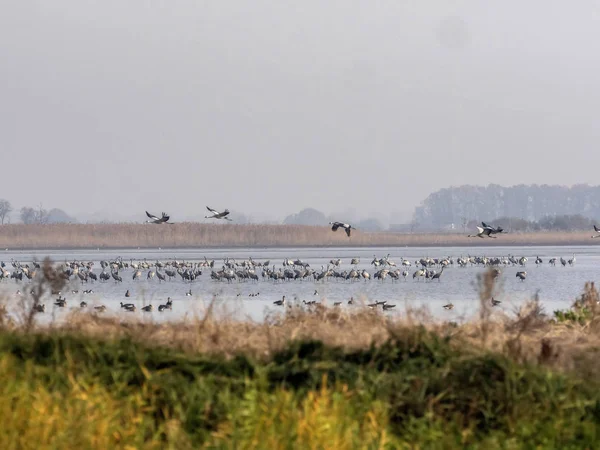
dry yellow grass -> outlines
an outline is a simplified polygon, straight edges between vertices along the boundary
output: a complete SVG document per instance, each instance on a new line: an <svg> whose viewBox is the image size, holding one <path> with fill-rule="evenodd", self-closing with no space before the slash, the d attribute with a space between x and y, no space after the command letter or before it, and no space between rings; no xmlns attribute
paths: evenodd
<svg viewBox="0 0 600 450"><path fill-rule="evenodd" d="M452 342L466 352L490 351L504 354L519 362L538 363L557 369L594 372L600 375L600 362L593 362L600 335L600 315L584 325L573 323L557 323L542 314L539 302L533 300L516 313L509 315L497 310L479 320L475 319L462 323L435 320L425 311L409 311L406 315L392 317L367 308L349 312L336 308L318 307L310 311L295 307L271 317L261 323L216 315L207 312L205 316L178 322L158 323L133 320L124 321L119 318L77 312L61 324L40 325L25 331L70 333L104 339L127 337L142 343L173 348L192 354L204 353L230 357L241 353L260 359L267 359L294 340L315 339L328 345L353 350L381 344L390 338L410 335L419 326L442 336L453 336ZM18 333L21 327L12 325Z"/></svg>
<svg viewBox="0 0 600 450"><path fill-rule="evenodd" d="M0 248L19 249L88 248L138 248L235 247L335 246L453 246L528 245L589 245L594 243L589 232L545 232L504 234L495 239L467 238L463 233L402 233L382 232L372 233L357 231L349 238L342 232L332 232L330 227L290 225L255 225L179 223L171 225L136 224L80 224L24 225L16 224L0 226Z"/></svg>

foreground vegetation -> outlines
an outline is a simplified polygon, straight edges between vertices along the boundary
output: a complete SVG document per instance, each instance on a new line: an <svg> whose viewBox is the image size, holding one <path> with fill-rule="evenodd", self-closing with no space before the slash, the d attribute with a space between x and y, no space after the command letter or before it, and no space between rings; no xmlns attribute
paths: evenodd
<svg viewBox="0 0 600 450"><path fill-rule="evenodd" d="M394 320L368 308L353 313L318 306L308 310L292 307L260 324L215 316L210 308L203 317L179 323L126 322L102 315L75 314L62 325L36 325L28 311L12 316L0 309L0 441L3 449L30 448L220 448L243 449L299 448L338 449L371 448L595 448L600 436L600 402L598 348L599 294L591 282L569 311L557 311L552 318L546 316L537 298L508 316L491 307L489 300L497 288L492 271L477 277L481 301L479 319L461 323L433 321L425 311L412 311ZM44 288L62 283L49 266L44 265L43 278L35 283L33 305Z"/></svg>
<svg viewBox="0 0 600 450"><path fill-rule="evenodd" d="M58 224L0 225L0 248L16 249L103 248L126 248L253 247L337 246L439 246L522 245L589 245L596 242L589 238L594 231L514 233L502 235L497 239L466 238L465 233L425 233L363 232L357 229L349 239L343 232L334 233L328 226L278 225L256 225L178 223L170 225L134 224Z"/></svg>

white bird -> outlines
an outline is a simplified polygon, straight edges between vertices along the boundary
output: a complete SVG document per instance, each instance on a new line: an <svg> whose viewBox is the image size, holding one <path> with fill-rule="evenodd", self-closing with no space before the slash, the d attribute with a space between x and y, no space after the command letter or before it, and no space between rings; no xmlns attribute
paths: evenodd
<svg viewBox="0 0 600 450"><path fill-rule="evenodd" d="M231 212L227 209L223 210L225 211L220 212L214 209L207 206L207 210L208 210L213 214L210 216L205 216L205 218L225 219L226 220L232 221L233 220L225 216L227 216Z"/></svg>

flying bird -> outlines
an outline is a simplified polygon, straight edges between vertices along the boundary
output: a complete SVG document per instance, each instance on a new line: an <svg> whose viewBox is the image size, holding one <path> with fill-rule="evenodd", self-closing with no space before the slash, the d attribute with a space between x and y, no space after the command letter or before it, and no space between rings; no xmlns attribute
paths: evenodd
<svg viewBox="0 0 600 450"><path fill-rule="evenodd" d="M348 237L352 236L351 235L351 229L357 229L348 224L340 222L329 222L330 225L332 225L332 231L336 232L339 227L344 228L345 231Z"/></svg>
<svg viewBox="0 0 600 450"><path fill-rule="evenodd" d="M211 212L213 214L210 216L205 216L205 218L225 219L226 220L232 221L233 220L227 217L226 216L231 213L230 212L227 208L222 212L220 212L207 206L207 210Z"/></svg>
<svg viewBox="0 0 600 450"><path fill-rule="evenodd" d="M472 234L474 235L469 234L467 237L477 237L484 238L484 236L493 237L491 236L490 235L490 231L481 227L478 226L476 227L478 231L477 234Z"/></svg>
<svg viewBox="0 0 600 450"><path fill-rule="evenodd" d="M477 237L484 238L484 236L486 236L490 238L495 238L497 237L492 235L495 234L504 232L503 228L499 227L495 228L488 225L484 222L481 222L482 227L478 226L477 227L478 233L473 235L469 235L466 237Z"/></svg>
<svg viewBox="0 0 600 450"><path fill-rule="evenodd" d="M146 215L151 219L145 222L148 223L159 224L166 223L170 218L171 217L164 212L162 212L162 217L158 217L149 213L150 212L146 211Z"/></svg>
<svg viewBox="0 0 600 450"><path fill-rule="evenodd" d="M597 233L600 233L600 229L595 225L594 226L593 225L594 229ZM591 236L592 238L596 238L600 237L600 234Z"/></svg>
<svg viewBox="0 0 600 450"><path fill-rule="evenodd" d="M502 227L499 226L495 228L486 224L485 222L481 222L482 225L485 230L489 230L489 234L494 234L501 233L504 231Z"/></svg>

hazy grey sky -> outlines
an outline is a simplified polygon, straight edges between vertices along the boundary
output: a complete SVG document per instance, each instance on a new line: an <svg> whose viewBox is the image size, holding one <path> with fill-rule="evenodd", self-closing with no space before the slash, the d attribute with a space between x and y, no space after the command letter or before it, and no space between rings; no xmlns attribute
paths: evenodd
<svg viewBox="0 0 600 450"><path fill-rule="evenodd" d="M328 213L352 208L366 216L373 212L410 211L432 191L452 184L597 183L599 157L600 3L593 1L349 1L153 1L26 0L3 2L0 20L0 195L17 207L41 203L73 213L111 211L121 214L168 211L174 217L204 215L205 204L259 216L282 217L309 205Z"/></svg>

